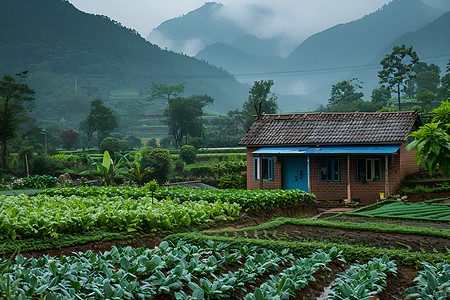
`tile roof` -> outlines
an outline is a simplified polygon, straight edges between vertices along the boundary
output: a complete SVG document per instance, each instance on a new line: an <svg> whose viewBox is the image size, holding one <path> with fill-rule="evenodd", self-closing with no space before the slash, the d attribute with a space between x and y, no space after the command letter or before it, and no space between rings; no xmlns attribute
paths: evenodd
<svg viewBox="0 0 450 300"><path fill-rule="evenodd" d="M417 128L421 123L416 111L401 112L363 113L358 112L354 113L307 113L285 114L263 114L257 119L238 144L242 145L251 146L276 145L312 145L374 143L394 143L403 142L414 128Z"/></svg>

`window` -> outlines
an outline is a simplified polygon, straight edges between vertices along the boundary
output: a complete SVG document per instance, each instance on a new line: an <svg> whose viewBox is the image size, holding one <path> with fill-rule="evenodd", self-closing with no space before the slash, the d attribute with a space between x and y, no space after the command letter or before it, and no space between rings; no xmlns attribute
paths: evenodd
<svg viewBox="0 0 450 300"><path fill-rule="evenodd" d="M262 164L262 172L263 180L273 180L273 171L274 167L273 162L273 158L265 157L263 157ZM260 157L255 157L254 160L254 179L256 180L260 180L261 173L260 172Z"/></svg>
<svg viewBox="0 0 450 300"><path fill-rule="evenodd" d="M358 159L357 164L357 180L362 182L363 183L373 181L381 181L381 168L380 159L376 158L368 158L366 159Z"/></svg>
<svg viewBox="0 0 450 300"><path fill-rule="evenodd" d="M320 180L331 181L340 181L340 160L336 158L325 158L320 160L319 174L319 178Z"/></svg>

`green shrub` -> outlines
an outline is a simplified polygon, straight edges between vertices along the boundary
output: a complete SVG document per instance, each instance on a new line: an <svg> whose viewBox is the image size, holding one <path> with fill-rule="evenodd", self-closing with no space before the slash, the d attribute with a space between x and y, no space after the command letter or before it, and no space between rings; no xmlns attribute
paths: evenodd
<svg viewBox="0 0 450 300"><path fill-rule="evenodd" d="M179 159L175 161L174 166L174 171L178 174L182 174L184 170L185 164L185 162L183 160Z"/></svg>
<svg viewBox="0 0 450 300"><path fill-rule="evenodd" d="M35 156L31 164L31 173L34 174L42 175L47 174L56 176L64 172L65 166L63 162L57 158L46 156Z"/></svg>
<svg viewBox="0 0 450 300"><path fill-rule="evenodd" d="M103 153L102 154L106 151L108 151L109 152L111 156L113 156L115 152L120 152L121 150L121 144L119 139L111 137L106 137L101 143L99 149L99 153Z"/></svg>
<svg viewBox="0 0 450 300"><path fill-rule="evenodd" d="M56 186L57 178L49 175L35 175L37 176L23 178L23 186L29 188L35 188L39 189L52 187Z"/></svg>
<svg viewBox="0 0 450 300"><path fill-rule="evenodd" d="M228 160L219 162L213 165L211 168L214 173L216 177L220 177L224 174L235 173L241 173L246 171L247 167L246 161L234 159L235 160Z"/></svg>
<svg viewBox="0 0 450 300"><path fill-rule="evenodd" d="M151 147L143 147L140 152L142 153L141 168L143 170L147 168L154 168L155 171L151 174L148 175L148 180L155 179L159 181L162 182L167 180L173 165L172 160L168 151L164 149L154 149Z"/></svg>
<svg viewBox="0 0 450 300"><path fill-rule="evenodd" d="M219 187L223 189L246 189L246 173L242 172L244 173L229 173L225 174L220 178L219 183Z"/></svg>
<svg viewBox="0 0 450 300"><path fill-rule="evenodd" d="M189 145L184 145L180 150L180 158L184 161L189 164L194 162L196 157L197 153L196 149L193 146Z"/></svg>

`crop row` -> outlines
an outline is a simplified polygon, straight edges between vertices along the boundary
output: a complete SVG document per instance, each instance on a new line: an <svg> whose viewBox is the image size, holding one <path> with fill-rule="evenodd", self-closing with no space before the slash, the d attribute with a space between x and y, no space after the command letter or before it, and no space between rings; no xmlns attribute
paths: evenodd
<svg viewBox="0 0 450 300"><path fill-rule="evenodd" d="M321 269L330 271L326 266L331 260L342 259L342 252L333 247L329 252L317 251L309 257L295 258L288 250L274 251L255 247L241 246L207 241L207 247L198 247L180 240L176 244L162 243L154 249L112 247L111 251L98 254L91 251L70 256L31 258L16 257L15 263L5 260L0 260L0 298L5 299L140 299L171 296L180 300L197 299L237 298L238 290L247 294L242 299L288 299L312 281L316 272ZM384 289L387 273L396 273L396 264L384 256L379 259L372 259L366 264L353 264L345 274L338 274L338 279L327 299L366 299ZM404 296L419 297L424 299L445 299L450 293L446 291L450 283L450 264L444 262L433 265L424 263L424 269L415 280L417 285L406 290ZM264 274L270 274L270 279L264 282L261 281ZM225 271L230 268L237 271Z"/></svg>
<svg viewBox="0 0 450 300"><path fill-rule="evenodd" d="M0 261L0 293L6 299L29 299L39 297L47 299L141 299L174 292L177 299L206 298L210 299L222 296L229 296L238 289L245 290L245 283L255 282L264 274L277 271L280 265L292 264L293 268L313 268L318 269L335 257L339 256L339 252L332 250L329 254L322 251L318 252L310 259L296 259L286 251L280 252L244 246L239 248L234 248L229 245L210 242L208 247L201 248L179 241L176 245L170 246L168 242L163 242L156 248L152 250L147 249L115 248L102 254L97 254L90 251L69 257L63 256L56 258L45 256L38 259L32 258L26 259L19 255L14 263L7 261ZM223 273L224 266L234 265L242 266L238 271Z"/></svg>
<svg viewBox="0 0 450 300"><path fill-rule="evenodd" d="M61 233L75 233L101 229L112 231L126 231L170 229L176 226L186 226L209 223L219 220L226 220L238 216L241 208L238 204L218 201L211 203L202 200L195 202L186 201L182 203L175 199L162 200L158 201L148 196L136 200L132 198L97 196L86 197L70 196L71 197L38 195L34 197L29 197L25 195L17 196L0 196L0 239L10 239L47 236L56 237Z"/></svg>
<svg viewBox="0 0 450 300"><path fill-rule="evenodd" d="M410 219L432 220L441 221L450 221L450 207L445 205L439 205L435 204L431 205L426 203L421 203L409 204L401 202L397 202L393 203L389 203L371 210L367 210L350 212L348 214L352 215L369 216L390 217Z"/></svg>
<svg viewBox="0 0 450 300"><path fill-rule="evenodd" d="M246 210L258 210L262 208L267 208L276 207L284 205L295 205L301 202L313 203L316 199L314 195L298 190L250 190L228 189L224 190L214 189L193 189L181 187L160 187L153 193L153 197L160 200L165 199L176 199L181 202L192 201L201 201L214 202L218 201L236 203L243 207ZM52 189L40 192L38 193L53 196L61 195L64 196L70 196L75 195L80 197L103 196L115 197L118 196L126 198L139 199L139 198L149 196L151 193L144 188L130 186L118 187L87 187L82 186L74 188L68 188Z"/></svg>

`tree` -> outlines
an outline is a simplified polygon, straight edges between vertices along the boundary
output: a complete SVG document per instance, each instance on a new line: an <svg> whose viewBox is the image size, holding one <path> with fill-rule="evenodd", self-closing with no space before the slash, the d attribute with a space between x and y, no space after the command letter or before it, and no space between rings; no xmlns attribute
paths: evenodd
<svg viewBox="0 0 450 300"><path fill-rule="evenodd" d="M362 98L365 95L361 92L356 92L356 90L362 88L361 83L358 79L354 78L351 80L344 80L333 85L332 86L331 93L329 101L330 104L351 104L352 102Z"/></svg>
<svg viewBox="0 0 450 300"><path fill-rule="evenodd" d="M433 111L435 115L431 123L426 124L410 135L416 139L405 148L409 151L414 148L417 150L416 155L417 159L417 163L424 162L425 167L429 172L431 176L437 168L444 177L450 177L450 101L445 102L442 102L441 106Z"/></svg>
<svg viewBox="0 0 450 300"><path fill-rule="evenodd" d="M441 78L441 86L439 89L438 94L438 98L442 101L450 100L450 60L447 66L447 71L448 73Z"/></svg>
<svg viewBox="0 0 450 300"><path fill-rule="evenodd" d="M179 155L182 160L188 164L193 163L195 160L197 153L196 149L193 146L189 145L185 145L180 149L180 153Z"/></svg>
<svg viewBox="0 0 450 300"><path fill-rule="evenodd" d="M436 98L435 94L432 92L428 90L424 90L418 94L417 97L417 101L423 103L424 112L426 106L431 105L431 103L435 102Z"/></svg>
<svg viewBox="0 0 450 300"><path fill-rule="evenodd" d="M202 101L202 97L194 95L188 98L178 97L170 100L168 108L166 108L164 114L168 118L162 122L168 125L170 134L174 139L176 148L179 148L182 144L182 139L188 135L195 136L200 136L202 132L203 120L202 121L203 109L206 104Z"/></svg>
<svg viewBox="0 0 450 300"><path fill-rule="evenodd" d="M87 118L80 123L80 128L87 134L88 140L88 149L90 146L90 142L95 132L102 136L106 136L109 132L118 127L117 121L110 108L103 105L103 101L99 99L96 99L91 102L91 108L90 113ZM99 142L101 142L102 138L99 138Z"/></svg>
<svg viewBox="0 0 450 300"><path fill-rule="evenodd" d="M372 90L371 101L373 103L378 104L381 106L380 108L386 105L388 100L392 99L391 98L391 91L388 89L384 87L379 87L381 88L376 88Z"/></svg>
<svg viewBox="0 0 450 300"><path fill-rule="evenodd" d="M33 107L34 94L35 94L34 90L30 89L27 84L23 83L22 79L18 81L13 77L9 75L4 75L2 81L0 81L0 143L2 151L2 166L6 171L7 167L8 142L17 135L17 130L20 124L28 119L29 119L27 112L31 111ZM26 78L27 71L16 75Z"/></svg>
<svg viewBox="0 0 450 300"><path fill-rule="evenodd" d="M64 148L68 150L73 149L77 141L79 134L71 129L67 130L66 130L60 134L60 141Z"/></svg>
<svg viewBox="0 0 450 300"><path fill-rule="evenodd" d="M119 139L112 137L105 137L107 138L103 139L101 143L100 142L99 151L100 153L104 153L106 150L109 154L110 152L111 157L114 158L116 152L120 152L122 150L121 148L121 144Z"/></svg>
<svg viewBox="0 0 450 300"><path fill-rule="evenodd" d="M146 99L149 100L153 100L159 98L163 98L168 100L169 102L171 97L176 97L180 94L184 92L184 83L177 84L173 85L168 85L164 83L156 84L158 83L152 82L152 91L151 95Z"/></svg>
<svg viewBox="0 0 450 300"><path fill-rule="evenodd" d="M387 84L387 88L391 89L395 88L397 92L398 98L399 112L401 110L400 95L402 91L402 88L410 78L414 78L413 69L414 65L418 63L419 59L416 52L412 50L412 46L408 48L404 44L401 46L395 45L393 48L392 53L385 56L379 63L384 67L378 74L380 84ZM404 63L405 59L410 61L408 63Z"/></svg>
<svg viewBox="0 0 450 300"><path fill-rule="evenodd" d="M438 87L440 83L440 74L433 71L425 71L418 75L417 76L417 81L418 89L419 93L424 91L426 90L431 92L435 95L438 91Z"/></svg>
<svg viewBox="0 0 450 300"><path fill-rule="evenodd" d="M253 123L254 121L253 115L260 117L262 113L273 114L277 113L278 109L277 96L271 92L271 88L274 83L272 80L261 80L259 81L255 81L252 87L249 92L248 100L243 104L243 113L245 117L244 126L247 131Z"/></svg>
<svg viewBox="0 0 450 300"><path fill-rule="evenodd" d="M161 182L163 182L167 179L170 172L173 164L169 151L164 149L154 149L151 147L142 147L141 150L142 158L140 166L141 170L149 169L153 168L154 172L151 174L149 174L149 179L156 179Z"/></svg>

